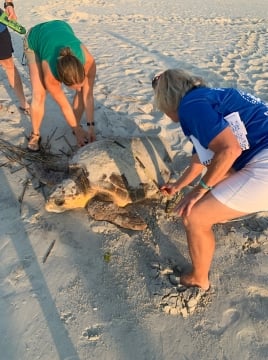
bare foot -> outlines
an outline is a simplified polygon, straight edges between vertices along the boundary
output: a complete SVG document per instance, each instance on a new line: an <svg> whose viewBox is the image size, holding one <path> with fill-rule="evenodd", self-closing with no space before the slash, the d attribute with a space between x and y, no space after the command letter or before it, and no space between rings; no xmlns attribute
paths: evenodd
<svg viewBox="0 0 268 360"><path fill-rule="evenodd" d="M208 280L204 281L200 281L191 273L188 274L182 275L180 278L180 284L181 284L187 287L192 287L196 286L206 291L209 290L210 286L210 284Z"/></svg>

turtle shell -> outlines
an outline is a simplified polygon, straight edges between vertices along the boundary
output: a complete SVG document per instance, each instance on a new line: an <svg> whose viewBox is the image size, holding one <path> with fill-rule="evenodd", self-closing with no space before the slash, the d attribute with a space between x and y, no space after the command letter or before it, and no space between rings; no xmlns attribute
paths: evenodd
<svg viewBox="0 0 268 360"><path fill-rule="evenodd" d="M79 149L72 158L69 163L69 173L68 177L54 187L48 198L46 205L46 211L59 212L84 207L96 196L104 201L112 202L120 207L154 197L159 193L159 187L168 181L172 173L172 162L169 150L167 146L161 138L157 137L141 137L139 138L127 138L105 139L91 143Z"/></svg>

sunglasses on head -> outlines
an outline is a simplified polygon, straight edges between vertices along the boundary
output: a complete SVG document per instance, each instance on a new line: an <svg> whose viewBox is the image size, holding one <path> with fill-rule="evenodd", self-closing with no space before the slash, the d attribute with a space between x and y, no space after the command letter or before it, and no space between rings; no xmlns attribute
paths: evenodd
<svg viewBox="0 0 268 360"><path fill-rule="evenodd" d="M155 89L157 85L158 81L162 74L158 74L160 75L155 75L152 80L152 88Z"/></svg>

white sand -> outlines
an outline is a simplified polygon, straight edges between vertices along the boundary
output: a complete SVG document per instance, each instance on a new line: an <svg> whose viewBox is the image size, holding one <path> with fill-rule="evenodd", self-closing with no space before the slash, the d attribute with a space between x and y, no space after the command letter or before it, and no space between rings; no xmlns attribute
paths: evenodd
<svg viewBox="0 0 268 360"><path fill-rule="evenodd" d="M262 214L256 219L216 226L217 247L211 271L212 290L207 299L199 304L189 316L171 315L164 312L160 305L163 296L174 290L166 274L172 266L189 264L189 260L185 236L179 219L168 217L160 206L151 208L149 229L141 233L123 230L107 222L97 222L88 218L85 209L59 214L47 213L44 208L45 201L41 191L29 183L21 205L18 200L22 193L27 174L24 169L14 172L17 166L10 163L0 168L0 224L0 358L4 360L89 360L264 360L268 358L268 310L267 263L268 241L267 217ZM96 59L97 66L95 118L98 138L116 136L160 135L169 141L176 155L174 160L178 171L182 170L187 162L187 146L180 130L164 116L153 109L151 83L152 75L167 68L182 67L205 76L212 85L241 87L268 101L268 23L267 0L212 1L130 0L17 1L16 10L20 22L28 28L36 23L56 18L68 21ZM0 137L14 144L22 144L30 130L29 119L17 110L18 103L8 86L5 74L0 69L0 100L9 106L9 110L1 113ZM52 150L69 149L63 134L73 146L76 142L56 105L48 96L42 131L43 140L57 129L52 141ZM21 73L27 98L31 98L28 70L20 64L22 53L22 37L13 32L14 56ZM43 257L54 240L54 246L44 264ZM1 165L8 161L0 154ZM109 262L104 256L110 253Z"/></svg>

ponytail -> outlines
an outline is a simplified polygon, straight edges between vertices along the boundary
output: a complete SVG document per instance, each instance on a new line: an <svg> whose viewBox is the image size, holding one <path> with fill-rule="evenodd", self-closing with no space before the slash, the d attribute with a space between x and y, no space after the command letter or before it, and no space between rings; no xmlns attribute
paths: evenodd
<svg viewBox="0 0 268 360"><path fill-rule="evenodd" d="M65 47L60 50L59 56L57 59L57 67L56 65L59 80L67 86L71 86L76 84L80 84L84 81L85 77L85 72L83 64L74 56L70 48L69 47Z"/></svg>

